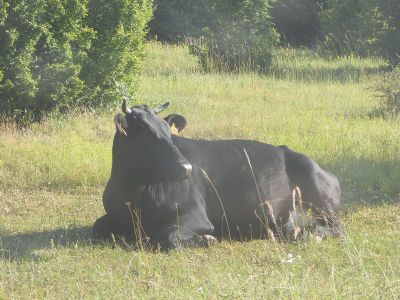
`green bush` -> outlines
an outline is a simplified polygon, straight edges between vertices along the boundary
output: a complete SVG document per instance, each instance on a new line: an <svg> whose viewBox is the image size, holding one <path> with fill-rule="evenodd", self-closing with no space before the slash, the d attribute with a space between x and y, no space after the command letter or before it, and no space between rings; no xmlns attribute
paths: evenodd
<svg viewBox="0 0 400 300"><path fill-rule="evenodd" d="M375 84L375 88L382 102L383 109L388 112L399 113L400 111L400 65L390 72L382 75L376 80Z"/></svg>
<svg viewBox="0 0 400 300"><path fill-rule="evenodd" d="M136 1L132 0L33 0L29 1L10 0L6 2L0 0L0 70L4 71L0 83L0 113L22 120L38 120L47 112L60 108L64 111L72 106L80 105L92 107L109 104L116 100L118 93L118 83L125 86L129 94L133 93L134 77L138 68L138 63L143 54L142 40L146 32L146 25L151 16L151 0Z"/></svg>

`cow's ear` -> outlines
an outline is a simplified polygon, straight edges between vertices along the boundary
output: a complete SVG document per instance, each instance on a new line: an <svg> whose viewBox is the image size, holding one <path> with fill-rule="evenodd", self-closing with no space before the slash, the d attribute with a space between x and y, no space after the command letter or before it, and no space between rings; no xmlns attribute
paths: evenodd
<svg viewBox="0 0 400 300"><path fill-rule="evenodd" d="M127 128L127 124L125 116L122 114L117 114L114 118L114 122L116 126L117 131L122 135L127 136L126 130Z"/></svg>
<svg viewBox="0 0 400 300"><path fill-rule="evenodd" d="M187 124L186 120L183 116L176 114L171 114L164 118L164 119L170 126L174 125L177 128L178 132L182 131L186 125Z"/></svg>

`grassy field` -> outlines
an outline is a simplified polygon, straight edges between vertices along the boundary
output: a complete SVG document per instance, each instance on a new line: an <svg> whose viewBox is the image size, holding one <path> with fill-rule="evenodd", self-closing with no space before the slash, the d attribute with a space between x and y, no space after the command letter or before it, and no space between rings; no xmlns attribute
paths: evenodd
<svg viewBox="0 0 400 300"><path fill-rule="evenodd" d="M68 119L51 119L18 133L12 124L2 124L0 131L0 299L85 298L114 299L169 299L296 298L317 299L324 298L400 298L400 118L381 118L373 117L379 105L370 86L369 74L380 71L387 66L379 59L338 58L328 61L308 53L296 53L292 50L282 50L275 62L271 76L263 77L253 74L203 74L184 46L162 46L154 43L149 46L149 54L145 65L136 103L156 104L167 100L173 102L167 113L177 112L185 116L189 122L182 135L195 138L250 138L274 144L284 144L313 158L340 178L343 190L343 210L340 217L348 235L344 240L328 239L319 243L312 239L305 242L274 242L269 240L246 242L223 242L208 249L190 249L178 252L160 253L130 250L129 245L95 244L91 241L91 225L103 213L101 194L110 173L112 136L115 130L112 119L119 108L94 114L75 115Z"/></svg>

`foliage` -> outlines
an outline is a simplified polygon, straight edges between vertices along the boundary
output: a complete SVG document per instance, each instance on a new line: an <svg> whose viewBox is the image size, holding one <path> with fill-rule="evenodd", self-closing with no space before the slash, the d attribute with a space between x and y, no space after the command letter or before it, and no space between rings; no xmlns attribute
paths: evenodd
<svg viewBox="0 0 400 300"><path fill-rule="evenodd" d="M4 76L0 86L0 110L9 115L25 111L39 117L39 110L49 111L58 103L66 103L80 94L84 84L78 76L80 70L79 61L84 59L84 55L91 43L79 43L86 40L87 35L92 36L93 32L87 27L83 25L83 20L86 14L85 1L69 1L65 2L36 0L30 2L11 0L8 4L6 17L0 28L0 34L2 42L0 46L0 65L4 72Z"/></svg>
<svg viewBox="0 0 400 300"><path fill-rule="evenodd" d="M389 112L400 113L400 65L390 72L382 75L376 78L377 80L375 83L375 89L378 93L378 95L382 101L383 108Z"/></svg>
<svg viewBox="0 0 400 300"><path fill-rule="evenodd" d="M325 37L325 46L332 52L336 54L341 54L356 53L362 55L380 55L393 58L400 54L400 45L399 41L400 33L400 2L393 0L327 0L325 7L321 14L321 28L322 32Z"/></svg>
<svg viewBox="0 0 400 300"><path fill-rule="evenodd" d="M239 0L225 0L221 1L209 0L156 0L156 8L154 17L150 24L150 30L152 35L163 41L174 42L184 41L188 37L194 38L198 47L194 53L198 54L204 69L231 69L233 65L242 64L243 60L249 60L248 55L256 56L252 59L256 65L259 58L257 51L249 50L258 47L252 36L253 31L268 43L265 63L269 61L269 47L274 45L276 39L271 32L272 26L279 33L281 44L297 47L302 46L311 47L316 46L325 53L327 49L329 55L342 55L355 54L359 56L378 55L389 59L396 64L400 59L400 0L289 0L265 1L259 0L249 5L251 1ZM238 38L249 33L249 41ZM268 29L259 29L262 24L267 25ZM253 9L261 11L259 15L255 15ZM242 12L247 12L244 19ZM237 45L227 41L235 41ZM201 36L205 39L198 41ZM240 27L244 28L238 33ZM226 63L224 67L219 66ZM249 23L245 19L250 19Z"/></svg>
<svg viewBox="0 0 400 300"><path fill-rule="evenodd" d="M95 0L43 0L23 1L11 0L6 3L0 2L0 69L4 73L0 83L0 112L25 120L39 120L44 113L58 108L67 109L71 106L80 105L90 106L111 104L116 98L115 83L119 81L127 84L129 93L134 91L132 77L137 72L138 62L142 55L142 39L146 31L146 24L151 14L151 2L144 0L140 1L120 0L107 1ZM104 6L107 10L95 9Z"/></svg>

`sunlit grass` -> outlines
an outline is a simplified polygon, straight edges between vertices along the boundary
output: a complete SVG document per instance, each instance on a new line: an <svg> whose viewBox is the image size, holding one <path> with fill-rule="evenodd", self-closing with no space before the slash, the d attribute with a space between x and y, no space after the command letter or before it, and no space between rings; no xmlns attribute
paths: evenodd
<svg viewBox="0 0 400 300"><path fill-rule="evenodd" d="M113 299L191 299L243 298L247 299L296 298L318 299L325 298L391 299L400 297L399 195L400 191L400 120L396 118L371 118L370 113L380 105L369 88L368 76L353 79L355 70L342 73L340 81L318 69L320 65L332 70L339 67L336 61L327 62L306 53L297 65L283 62L293 58L282 58L281 68L292 67L293 76L260 76L253 74L229 75L204 74L199 70L195 59L189 55L186 47L149 44L149 52L135 104L146 103L153 105L167 100L173 102L166 113L180 113L187 118L188 124L182 134L187 137L211 139L242 138L255 139L273 144L284 144L311 157L338 176L342 184L344 209L340 217L347 233L345 240L329 239L319 243L313 239L298 243L265 241L222 243L207 249L195 249L166 253L132 251L122 245L94 244L91 238L91 225L103 212L101 194L110 173L112 137L115 131L113 117L120 109L72 116L65 120L50 119L23 131L16 131L12 124L0 128L0 298L19 299L67 298L72 299L98 298ZM383 62L373 59L356 61L348 62L360 69L372 65L379 69Z"/></svg>

